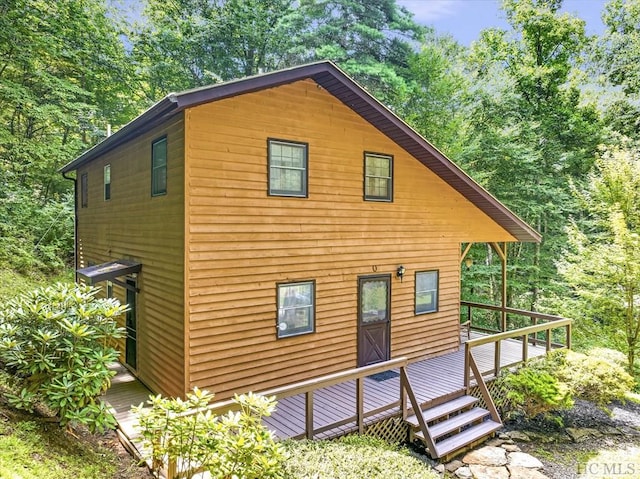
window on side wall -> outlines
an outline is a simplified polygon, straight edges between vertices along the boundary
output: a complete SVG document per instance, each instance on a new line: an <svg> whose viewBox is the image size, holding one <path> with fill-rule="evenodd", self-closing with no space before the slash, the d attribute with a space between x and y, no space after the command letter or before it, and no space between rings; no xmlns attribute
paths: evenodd
<svg viewBox="0 0 640 479"><path fill-rule="evenodd" d="M423 272L416 272L415 283L415 310L416 314L421 314L435 312L438 310L438 288L439 276L438 271L425 271Z"/></svg>
<svg viewBox="0 0 640 479"><path fill-rule="evenodd" d="M167 138L165 137L152 142L152 167L151 176L152 180L151 191L151 196L156 196L165 195L167 192Z"/></svg>
<svg viewBox="0 0 640 479"><path fill-rule="evenodd" d="M304 197L308 197L307 181L308 183L308 145L303 143L270 139L268 141L268 194L272 196L281 196Z"/></svg>
<svg viewBox="0 0 640 479"><path fill-rule="evenodd" d="M81 207L84 208L88 207L88 173L83 173L81 176L80 189L81 203Z"/></svg>
<svg viewBox="0 0 640 479"><path fill-rule="evenodd" d="M393 201L393 156L374 153L365 153L364 160L364 199L370 201L384 201L389 202Z"/></svg>
<svg viewBox="0 0 640 479"><path fill-rule="evenodd" d="M306 282L286 283L277 284L277 337L281 338L314 332L315 324L315 281L304 281Z"/></svg>
<svg viewBox="0 0 640 479"><path fill-rule="evenodd" d="M111 169L110 164L104 166L104 200L106 201L111 199Z"/></svg>

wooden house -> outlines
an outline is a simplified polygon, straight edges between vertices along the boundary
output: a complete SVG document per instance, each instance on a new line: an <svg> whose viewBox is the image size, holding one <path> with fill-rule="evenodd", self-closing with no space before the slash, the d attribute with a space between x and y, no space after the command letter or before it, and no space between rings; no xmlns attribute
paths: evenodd
<svg viewBox="0 0 640 479"><path fill-rule="evenodd" d="M476 242L539 242L539 235L462 171L457 166L332 63L320 62L170 95L60 170L65 174L76 172L76 266L81 278L92 283L107 282L104 290L131 306L124 320L128 337L121 343L124 364L156 393L179 396L196 386L213 391L220 400L238 392L263 390L402 356L411 360L438 356L459 349L461 244Z"/></svg>

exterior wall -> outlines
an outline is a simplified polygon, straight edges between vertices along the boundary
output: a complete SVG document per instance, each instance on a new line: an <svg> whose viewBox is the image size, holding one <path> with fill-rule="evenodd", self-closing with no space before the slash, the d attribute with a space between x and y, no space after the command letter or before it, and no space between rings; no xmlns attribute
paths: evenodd
<svg viewBox="0 0 640 479"><path fill-rule="evenodd" d="M308 80L195 107L185 112L187 196L186 237L186 298L189 327L187 342L189 367L188 384L214 391L220 400L236 392L265 389L357 366L357 277L375 273L392 275L391 356L427 357L458 349L460 243L470 241L514 241L513 237L414 158L312 81ZM267 138L306 142L309 146L308 199L267 196ZM316 280L316 333L276 340L276 282ZM394 201L390 203L363 201L363 155L365 151L394 155ZM439 269L440 296L438 313L414 315L414 272ZM395 278L395 269L402 263L407 270L403 283Z"/></svg>
<svg viewBox="0 0 640 479"><path fill-rule="evenodd" d="M169 123L146 133L80 168L77 172L78 183L83 173L88 173L88 208L81 208L78 196L78 235L79 268L121 258L131 259L142 263L142 271L138 276L137 319L138 323L137 376L155 392L182 396L184 389L184 153L184 122L181 114ZM167 134L168 155L167 170L167 195L151 197L151 142ZM111 164L111 199L105 202L103 190L103 169L106 164ZM114 284L114 294L121 302L125 302L125 289ZM125 350L123 340L120 349Z"/></svg>

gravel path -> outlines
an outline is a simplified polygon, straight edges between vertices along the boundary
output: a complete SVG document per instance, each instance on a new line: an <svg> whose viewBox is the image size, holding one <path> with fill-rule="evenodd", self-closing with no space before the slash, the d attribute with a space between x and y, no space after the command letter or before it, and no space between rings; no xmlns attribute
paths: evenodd
<svg viewBox="0 0 640 479"><path fill-rule="evenodd" d="M506 424L507 429L524 431L532 438L531 442L515 441L522 450L540 459L544 465L544 474L553 479L595 478L614 477L623 479L640 478L640 465L637 461L640 449L640 405L634 403L614 404L609 415L587 401L576 401L574 408L560 414L564 427L551 421L510 422ZM597 456L605 450L604 456ZM596 457L603 457L599 461Z"/></svg>

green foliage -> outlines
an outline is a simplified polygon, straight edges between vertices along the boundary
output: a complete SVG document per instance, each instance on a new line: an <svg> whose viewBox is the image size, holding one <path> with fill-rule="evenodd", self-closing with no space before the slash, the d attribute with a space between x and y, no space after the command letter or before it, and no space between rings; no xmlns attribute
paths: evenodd
<svg viewBox="0 0 640 479"><path fill-rule="evenodd" d="M640 225L640 154L637 146L628 145L606 149L598 160L585 188L576 193L588 218L579 225L576 221L568 227L569 244L564 257L558 264L559 273L572 288L575 300L568 304L574 310L568 312L580 318L579 326L599 330L611 346L627 354L627 369L632 373L636 356L640 348L640 310L637 306L640 295L640 239L638 232Z"/></svg>
<svg viewBox="0 0 640 479"><path fill-rule="evenodd" d="M184 400L164 398L160 396L150 397L148 403L150 410L141 405L133 408L139 419L139 426L145 442L150 448L153 469L158 472L171 461L177 462L181 471L185 472L187 477L192 477L200 471L207 471L213 479L233 479L282 478L282 463L285 458L284 449L275 440L272 433L261 424L262 417L269 416L275 408L275 399L251 394L235 396L234 401L241 410L218 416L205 409L214 395L196 388ZM199 411L193 414L184 414L188 411Z"/></svg>
<svg viewBox="0 0 640 479"><path fill-rule="evenodd" d="M114 420L104 404L98 398L109 386L113 372L109 370L109 364L118 359L118 353L112 346L114 339L122 337L123 330L117 327L115 318L126 310L114 299L96 299L97 289L79 285L66 285L61 283L54 286L39 289L21 295L0 305L0 363L16 377L18 389L17 394L7 394L8 401L17 408L29 410L37 403L42 403L58 415L61 423L69 428L79 424L87 425L91 430L104 430L114 425Z"/></svg>
<svg viewBox="0 0 640 479"><path fill-rule="evenodd" d="M603 409L614 400L623 400L634 385L634 380L624 368L626 364L624 354L610 350L600 348L590 351L588 355L569 351L565 356L565 363L555 370L558 379L566 384L575 398L591 401Z"/></svg>
<svg viewBox="0 0 640 479"><path fill-rule="evenodd" d="M285 447L289 454L289 458L285 464L285 479L331 479L335 478L348 479L364 478L371 479L434 479L439 476L426 464L410 454L407 449L391 445L381 440L365 436L347 436L334 441L285 441Z"/></svg>
<svg viewBox="0 0 640 479"><path fill-rule="evenodd" d="M29 189L12 185L0 190L0 266L8 267L23 274L34 273L52 274L63 270L72 262L74 225L73 220L73 195L67 194L45 201L37 197Z"/></svg>
<svg viewBox="0 0 640 479"><path fill-rule="evenodd" d="M564 350L555 351L542 358L530 361L527 365L512 373L508 373L498 379L498 384L507 400L503 406L508 407L513 412L520 412L531 418L554 411L571 407L574 399L590 401L605 410L610 403L616 400L624 401L633 388L634 380L625 370L626 359L624 354L610 349L596 348L585 354Z"/></svg>
<svg viewBox="0 0 640 479"><path fill-rule="evenodd" d="M524 367L513 373L507 374L501 381L500 387L504 388L507 392L506 397L514 410L522 413L526 416L531 418L556 410L569 408L573 405L568 387L547 372L529 367Z"/></svg>

